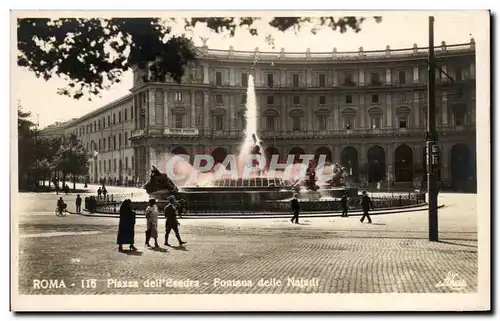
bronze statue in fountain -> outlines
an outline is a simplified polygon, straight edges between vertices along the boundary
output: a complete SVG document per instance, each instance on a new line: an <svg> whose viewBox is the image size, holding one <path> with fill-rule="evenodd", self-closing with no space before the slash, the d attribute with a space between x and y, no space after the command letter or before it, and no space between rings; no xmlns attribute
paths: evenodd
<svg viewBox="0 0 500 321"><path fill-rule="evenodd" d="M175 194L178 190L177 186L174 183L165 173L161 173L157 168L157 167L153 165L152 168L149 182L144 185L145 190L148 194L152 194L160 192L163 194Z"/></svg>
<svg viewBox="0 0 500 321"><path fill-rule="evenodd" d="M333 171L332 178L326 182L330 185L334 187L341 187L345 186L345 180L348 172L346 168L341 166L340 164L336 163L333 168Z"/></svg>

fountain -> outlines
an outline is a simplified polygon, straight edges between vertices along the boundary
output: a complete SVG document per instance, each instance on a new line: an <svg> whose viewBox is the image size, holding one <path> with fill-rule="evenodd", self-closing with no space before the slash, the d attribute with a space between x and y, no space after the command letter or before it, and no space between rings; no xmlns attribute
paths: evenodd
<svg viewBox="0 0 500 321"><path fill-rule="evenodd" d="M254 82L253 76L249 74L247 91L246 126L244 133L244 138L238 154L234 159L228 158L221 164L219 164L216 172L201 173L199 168L191 165L188 161L180 159L175 160L179 171L196 179L186 179L182 184L161 172L153 165L150 180L144 187L149 195L158 200L160 206L169 195L174 195L187 201L188 209L193 212L207 211L248 212L260 212L284 210L288 210L290 200L294 193L298 193L299 200L306 202L332 202L339 198L346 192L351 197L358 197L358 190L354 188L345 189L341 182L345 171L339 165L330 165L332 173L327 180L318 181L318 170L325 170L325 164L318 169L316 162L310 161L303 176L303 164L290 165L281 171L267 169L268 162L263 154L263 143L258 136L257 125L258 121ZM171 160L172 156L166 158Z"/></svg>

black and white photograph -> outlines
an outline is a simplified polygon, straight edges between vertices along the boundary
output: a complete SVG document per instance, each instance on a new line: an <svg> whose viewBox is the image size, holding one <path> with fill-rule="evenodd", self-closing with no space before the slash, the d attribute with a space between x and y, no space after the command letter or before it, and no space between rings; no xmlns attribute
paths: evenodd
<svg viewBox="0 0 500 321"><path fill-rule="evenodd" d="M372 11L343 11L146 11L11 11L11 268L11 304L14 311L130 310L181 311L488 311L490 307L490 11Z"/></svg>

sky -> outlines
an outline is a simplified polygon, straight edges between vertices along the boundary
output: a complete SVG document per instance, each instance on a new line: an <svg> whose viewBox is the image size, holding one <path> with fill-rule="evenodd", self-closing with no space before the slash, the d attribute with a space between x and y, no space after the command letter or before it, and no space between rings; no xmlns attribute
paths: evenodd
<svg viewBox="0 0 500 321"><path fill-rule="evenodd" d="M202 42L199 37L208 37L207 45L213 49L228 49L231 45L236 50L254 50L256 46L262 51L270 51L279 52L283 46L286 51L305 52L309 47L312 52L331 52L335 46L338 51L357 51L361 46L365 50L382 50L388 45L393 49L411 48L415 42L420 47L428 46L428 12L418 12L402 11L396 12L375 13L383 17L382 22L377 23L371 18L362 23L362 29L359 33L349 30L345 34L324 27L314 36L307 28L299 32L289 31L284 33L267 26L269 19L265 18L255 25L259 31L259 36L251 36L246 30L240 29L233 38L223 34L217 34L200 25L192 31L186 32L181 24L172 25L174 34L186 33L187 37L192 37L196 45L201 46ZM20 101L23 110L32 112L34 122L38 119L41 129L58 121L65 121L75 117L79 117L119 98L127 94L132 86L132 76L130 72L125 75L121 83L102 93L100 97L94 97L90 102L86 97L79 100L57 94L57 88L65 86L66 82L58 78L53 78L48 81L38 78L27 69L15 67L15 80L11 85L13 102ZM473 36L478 41L485 40L484 20L489 19L489 15L469 11L433 12L435 19L435 44L439 45L444 40L447 44L468 43ZM366 11L357 13L357 16L372 17L375 12ZM274 49L265 40L267 35L274 37ZM159 12L156 16L167 17L165 13ZM327 15L340 16L339 12Z"/></svg>

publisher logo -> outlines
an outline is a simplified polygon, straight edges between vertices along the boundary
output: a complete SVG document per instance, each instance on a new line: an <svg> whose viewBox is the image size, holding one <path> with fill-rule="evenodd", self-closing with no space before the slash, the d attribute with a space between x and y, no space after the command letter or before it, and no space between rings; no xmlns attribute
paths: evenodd
<svg viewBox="0 0 500 321"><path fill-rule="evenodd" d="M458 274L453 272L448 272L444 280L441 281L436 284L436 287L444 287L449 288L453 290L458 290L456 291L463 289L467 287L467 284L465 280L460 278Z"/></svg>

